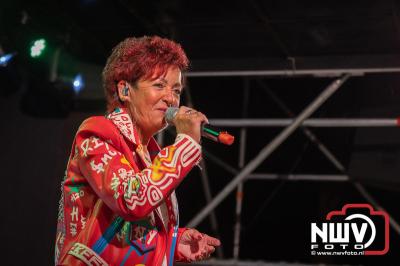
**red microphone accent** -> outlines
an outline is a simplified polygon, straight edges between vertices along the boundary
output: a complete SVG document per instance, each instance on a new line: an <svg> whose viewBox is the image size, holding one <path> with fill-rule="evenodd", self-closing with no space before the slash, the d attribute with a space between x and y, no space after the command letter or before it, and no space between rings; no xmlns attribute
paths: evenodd
<svg viewBox="0 0 400 266"><path fill-rule="evenodd" d="M220 132L219 136L218 137L219 142L223 143L224 144L229 145L233 144L234 140L234 136L233 136L226 132Z"/></svg>

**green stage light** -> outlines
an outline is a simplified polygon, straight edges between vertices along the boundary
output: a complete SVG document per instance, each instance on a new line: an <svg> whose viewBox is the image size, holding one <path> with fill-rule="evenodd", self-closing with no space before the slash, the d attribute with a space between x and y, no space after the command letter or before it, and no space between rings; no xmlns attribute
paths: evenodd
<svg viewBox="0 0 400 266"><path fill-rule="evenodd" d="M33 44L30 49L30 53L31 57L38 57L42 54L46 47L46 43L45 39L40 39L35 41L34 40Z"/></svg>

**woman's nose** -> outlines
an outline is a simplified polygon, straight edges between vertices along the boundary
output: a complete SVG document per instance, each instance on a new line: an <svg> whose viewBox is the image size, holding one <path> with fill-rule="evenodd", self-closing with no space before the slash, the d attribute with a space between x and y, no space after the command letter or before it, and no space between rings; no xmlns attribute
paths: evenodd
<svg viewBox="0 0 400 266"><path fill-rule="evenodd" d="M172 89L166 89L165 92L164 98L163 98L165 102L166 102L168 106L175 106L177 105L177 101L178 101L177 97L175 97L173 92Z"/></svg>

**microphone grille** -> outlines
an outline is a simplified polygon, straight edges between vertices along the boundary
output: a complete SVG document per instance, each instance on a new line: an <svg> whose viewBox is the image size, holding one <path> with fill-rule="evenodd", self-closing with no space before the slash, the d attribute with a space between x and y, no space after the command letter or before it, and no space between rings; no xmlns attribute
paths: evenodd
<svg viewBox="0 0 400 266"><path fill-rule="evenodd" d="M180 108L174 107L168 107L165 114L165 119L168 124L173 124L172 121L176 115L179 109Z"/></svg>

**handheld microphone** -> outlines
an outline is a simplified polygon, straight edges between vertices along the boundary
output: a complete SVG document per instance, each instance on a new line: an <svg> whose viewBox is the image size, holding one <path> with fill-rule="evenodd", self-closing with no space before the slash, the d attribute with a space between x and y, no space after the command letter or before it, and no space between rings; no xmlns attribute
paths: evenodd
<svg viewBox="0 0 400 266"><path fill-rule="evenodd" d="M227 145L231 145L234 141L234 136L231 135L225 131L220 131L216 129L209 125L205 125L203 124L201 128L201 135L206 138L211 140L217 142ZM174 119L179 109L180 108L174 107L168 107L165 114L165 119L168 124L173 124L172 120Z"/></svg>

